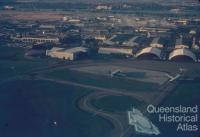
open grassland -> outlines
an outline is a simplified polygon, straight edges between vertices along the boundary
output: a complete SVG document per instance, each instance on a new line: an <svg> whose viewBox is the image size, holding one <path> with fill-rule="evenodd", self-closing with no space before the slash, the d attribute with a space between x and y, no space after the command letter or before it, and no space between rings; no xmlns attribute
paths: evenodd
<svg viewBox="0 0 200 137"><path fill-rule="evenodd" d="M150 91L148 92L156 91L158 85L153 83L142 82L131 80L120 78L114 78L106 76L102 76L93 74L80 72L66 69L61 69L59 70L55 70L51 72L45 72L43 75L46 77L56 79L65 80L75 82L82 84L91 85L99 87L114 89L122 90L135 91Z"/></svg>

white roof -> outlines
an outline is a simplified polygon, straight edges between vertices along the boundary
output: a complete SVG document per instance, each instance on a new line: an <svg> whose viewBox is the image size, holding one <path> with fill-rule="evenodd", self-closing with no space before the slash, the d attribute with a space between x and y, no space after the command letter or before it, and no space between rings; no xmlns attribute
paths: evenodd
<svg viewBox="0 0 200 137"><path fill-rule="evenodd" d="M49 51L54 52L63 52L70 53L83 52L87 52L87 48L83 47L76 47L68 49L56 47L54 47Z"/></svg>
<svg viewBox="0 0 200 137"><path fill-rule="evenodd" d="M171 52L169 56L169 60L173 59L174 57L181 56L185 56L189 57L195 61L197 60L196 57L196 56L193 52L188 49L182 48L184 49L177 49Z"/></svg>
<svg viewBox="0 0 200 137"><path fill-rule="evenodd" d="M51 52L56 51L63 50L64 48L57 47L54 47L48 51L53 51Z"/></svg>
<svg viewBox="0 0 200 137"><path fill-rule="evenodd" d="M87 52L88 49L84 47L73 47L75 48L67 49L66 48L65 52L73 53L80 52Z"/></svg>
<svg viewBox="0 0 200 137"><path fill-rule="evenodd" d="M160 54L161 56L161 50L157 48L152 47L148 47L143 49L135 55L137 56L135 57L138 57L143 54L147 54L147 53L156 55L157 57L161 58Z"/></svg>
<svg viewBox="0 0 200 137"><path fill-rule="evenodd" d="M128 48L122 48L108 47L100 47L98 52L100 53L104 53L107 54L105 53L110 54L125 54L132 55L132 49Z"/></svg>

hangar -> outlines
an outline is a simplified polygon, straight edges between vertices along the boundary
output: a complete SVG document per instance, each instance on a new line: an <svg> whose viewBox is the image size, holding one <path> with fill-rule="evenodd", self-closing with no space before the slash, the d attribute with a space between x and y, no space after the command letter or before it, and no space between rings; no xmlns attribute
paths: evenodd
<svg viewBox="0 0 200 137"><path fill-rule="evenodd" d="M147 47L143 49L136 54L136 57L142 59L161 59L161 50L159 48L151 47Z"/></svg>
<svg viewBox="0 0 200 137"><path fill-rule="evenodd" d="M52 49L48 50L46 50L46 56L49 56L53 58L57 58L67 60L75 60L79 58L83 55L88 52L88 49L84 47L76 47L69 49L62 48L58 47L53 47Z"/></svg>
<svg viewBox="0 0 200 137"><path fill-rule="evenodd" d="M196 56L193 52L188 49L184 48L180 49L176 49L171 52L169 56L169 60L180 61L195 61L196 63L197 59Z"/></svg>

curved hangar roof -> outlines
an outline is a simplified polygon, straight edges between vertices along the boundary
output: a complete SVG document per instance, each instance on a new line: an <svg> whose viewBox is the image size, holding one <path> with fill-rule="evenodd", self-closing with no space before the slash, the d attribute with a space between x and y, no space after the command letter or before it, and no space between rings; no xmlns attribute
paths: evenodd
<svg viewBox="0 0 200 137"><path fill-rule="evenodd" d="M196 56L193 52L187 49L175 49L175 50L171 52L169 56L169 60L173 60L175 58L181 56L179 57L184 56L191 58L193 61L197 61Z"/></svg>
<svg viewBox="0 0 200 137"><path fill-rule="evenodd" d="M140 51L136 54L136 57L140 57L140 56L148 54L153 55L154 55L160 59L161 59L161 50L157 48L152 47L148 47L146 48L145 48Z"/></svg>

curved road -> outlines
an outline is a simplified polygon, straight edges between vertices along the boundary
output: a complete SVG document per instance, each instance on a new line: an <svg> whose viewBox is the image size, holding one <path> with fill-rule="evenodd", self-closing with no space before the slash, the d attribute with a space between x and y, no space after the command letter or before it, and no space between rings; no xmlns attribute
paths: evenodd
<svg viewBox="0 0 200 137"><path fill-rule="evenodd" d="M137 92L121 91L99 87L94 86L90 85L87 85L74 82L63 80L48 78L40 76L36 76L35 79L36 80L42 80L49 81L62 84L66 84L94 90L96 91L90 94L81 98L78 104L80 108L81 109L88 112L92 113L94 116L97 115L102 117L110 122L111 122L114 127L114 129L109 137L128 137L126 131L127 133L127 128L129 129L128 123L127 119L124 119L125 116L126 118L126 114L124 113L125 115L108 112L106 112L95 107L91 102L92 99L98 99L103 96L119 96L117 95L123 96L127 96L138 99L139 100L148 103L148 98L151 98L155 96L157 96L160 94L157 92L153 92L147 94L146 92Z"/></svg>

